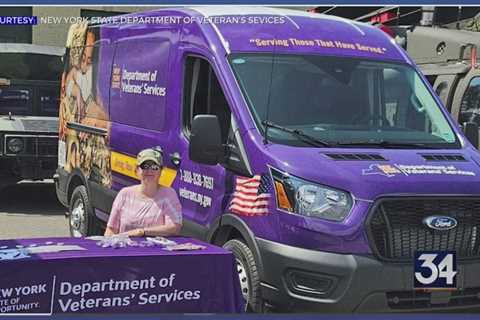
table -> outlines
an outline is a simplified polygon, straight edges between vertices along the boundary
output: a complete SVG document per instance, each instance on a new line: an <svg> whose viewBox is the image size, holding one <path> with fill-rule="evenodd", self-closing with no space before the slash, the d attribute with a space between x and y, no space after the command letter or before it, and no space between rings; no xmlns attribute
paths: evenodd
<svg viewBox="0 0 480 320"><path fill-rule="evenodd" d="M51 238L12 240L0 241L0 249L23 247L36 247L48 245L79 246L86 250L31 254L30 257L14 260L0 260L0 313L56 314L61 313L193 313L201 312L218 313L242 312L244 304L233 255L224 249L194 239L182 237L170 237L178 243L189 242L206 246L204 250L188 251L168 251L159 246L149 247L103 248L97 245L97 241L80 238Z"/></svg>

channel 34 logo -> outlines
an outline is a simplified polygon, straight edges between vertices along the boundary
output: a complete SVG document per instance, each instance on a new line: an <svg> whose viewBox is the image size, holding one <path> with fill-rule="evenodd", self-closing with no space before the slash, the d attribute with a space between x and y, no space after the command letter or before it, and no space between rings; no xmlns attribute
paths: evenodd
<svg viewBox="0 0 480 320"><path fill-rule="evenodd" d="M455 251L418 251L415 253L414 278L414 288L419 289L456 289L457 274L456 255Z"/></svg>

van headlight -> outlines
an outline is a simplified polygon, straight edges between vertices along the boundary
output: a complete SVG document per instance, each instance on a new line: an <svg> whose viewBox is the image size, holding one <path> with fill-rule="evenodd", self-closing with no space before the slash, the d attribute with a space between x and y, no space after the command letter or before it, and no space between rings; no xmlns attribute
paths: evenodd
<svg viewBox="0 0 480 320"><path fill-rule="evenodd" d="M19 138L10 138L9 140L8 138L7 146L8 150L13 153L19 153L23 150L24 146L24 144L23 139Z"/></svg>
<svg viewBox="0 0 480 320"><path fill-rule="evenodd" d="M352 196L348 193L340 190L314 183L295 177L272 168L271 170L276 191L277 201L277 208L305 216L325 219L335 221L342 221L347 217L353 205L353 201Z"/></svg>

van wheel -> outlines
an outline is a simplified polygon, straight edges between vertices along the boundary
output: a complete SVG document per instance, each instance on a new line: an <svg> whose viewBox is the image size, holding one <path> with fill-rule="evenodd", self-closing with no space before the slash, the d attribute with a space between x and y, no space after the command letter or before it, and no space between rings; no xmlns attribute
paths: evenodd
<svg viewBox="0 0 480 320"><path fill-rule="evenodd" d="M69 227L71 236L76 237L80 237L93 235L96 227L95 222L95 217L93 213L93 209L91 206L85 186L81 185L75 188L72 195L70 202L69 209Z"/></svg>
<svg viewBox="0 0 480 320"><path fill-rule="evenodd" d="M235 257L237 270L239 277L242 294L246 302L246 311L255 312L263 312L263 299L261 298L260 281L256 262L253 254L249 247L243 242L237 239L233 239L226 242L222 247L233 252Z"/></svg>

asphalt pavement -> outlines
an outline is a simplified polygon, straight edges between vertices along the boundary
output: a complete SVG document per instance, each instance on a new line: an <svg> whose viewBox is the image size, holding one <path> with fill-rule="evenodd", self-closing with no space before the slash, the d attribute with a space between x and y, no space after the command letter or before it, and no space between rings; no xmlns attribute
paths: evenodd
<svg viewBox="0 0 480 320"><path fill-rule="evenodd" d="M69 236L68 222L65 216L66 209L58 202L53 181L49 180L50 181L36 182L23 181L16 184L0 189L0 239L34 238L43 237L58 237Z"/></svg>

